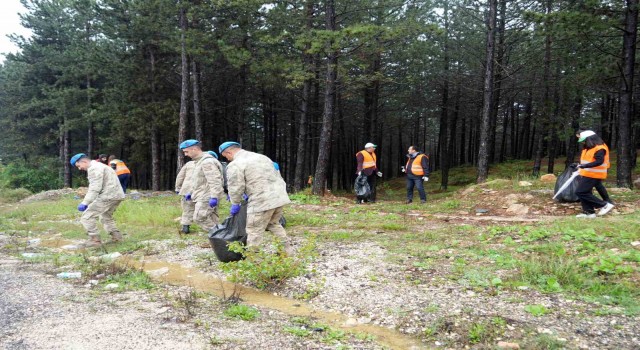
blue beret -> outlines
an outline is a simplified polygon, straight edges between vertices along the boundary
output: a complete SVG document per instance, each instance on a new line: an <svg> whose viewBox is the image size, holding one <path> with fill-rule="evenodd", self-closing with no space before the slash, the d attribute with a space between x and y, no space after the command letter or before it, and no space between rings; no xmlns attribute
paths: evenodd
<svg viewBox="0 0 640 350"><path fill-rule="evenodd" d="M225 142L219 146L219 153L223 153L225 149L226 149L232 146L242 146L238 143L233 141L228 141L226 142Z"/></svg>
<svg viewBox="0 0 640 350"><path fill-rule="evenodd" d="M207 153L211 155L217 159L218 159L218 155L213 151L207 151Z"/></svg>
<svg viewBox="0 0 640 350"><path fill-rule="evenodd" d="M279 164L277 162L273 162L273 163L275 170L279 171L280 169Z"/></svg>
<svg viewBox="0 0 640 350"><path fill-rule="evenodd" d="M184 149L192 146L197 145L201 142L200 141L192 139L188 139L190 140L186 140L179 144L179 148L182 149Z"/></svg>
<svg viewBox="0 0 640 350"><path fill-rule="evenodd" d="M75 166L76 162L80 159L84 157L87 157L87 155L83 153L79 153L75 155L70 159L70 162L71 166Z"/></svg>

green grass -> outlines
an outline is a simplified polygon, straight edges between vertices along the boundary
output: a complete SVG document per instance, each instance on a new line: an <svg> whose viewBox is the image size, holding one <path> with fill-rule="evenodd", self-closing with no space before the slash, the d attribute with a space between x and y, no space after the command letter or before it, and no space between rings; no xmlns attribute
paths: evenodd
<svg viewBox="0 0 640 350"><path fill-rule="evenodd" d="M230 306L224 310L224 315L228 317L233 318L240 319L246 321L251 321L256 319L260 314L258 310L252 307L242 304L235 304Z"/></svg>
<svg viewBox="0 0 640 350"><path fill-rule="evenodd" d="M100 284L105 285L112 283L117 283L119 287L114 290L116 291L141 290L147 290L154 289L155 285L147 274L141 271L135 270L129 270L124 272L109 276Z"/></svg>

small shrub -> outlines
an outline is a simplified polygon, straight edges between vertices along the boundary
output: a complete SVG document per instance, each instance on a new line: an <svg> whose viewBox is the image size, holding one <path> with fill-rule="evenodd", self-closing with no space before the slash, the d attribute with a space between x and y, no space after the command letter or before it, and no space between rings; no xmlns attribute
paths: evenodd
<svg viewBox="0 0 640 350"><path fill-rule="evenodd" d="M534 316L539 317L544 315L550 312L544 305L525 305L524 310Z"/></svg>
<svg viewBox="0 0 640 350"><path fill-rule="evenodd" d="M489 334L486 324L477 322L472 324L468 332L469 339L470 343L474 344L477 343L484 341L488 338Z"/></svg>
<svg viewBox="0 0 640 350"><path fill-rule="evenodd" d="M608 274L612 275L619 274L625 274L633 272L633 267L625 265L623 265L623 260L622 256L609 252L597 256L588 258L583 261L582 265L589 267L593 271L600 274Z"/></svg>
<svg viewBox="0 0 640 350"><path fill-rule="evenodd" d="M287 279L299 276L304 273L309 262L315 258L315 239L312 237L300 250L297 257L289 257L284 255L282 245L278 243L271 244L277 253L273 253L263 249L253 250L245 250L243 245L239 242L235 242L230 245L229 249L236 252L244 254L246 259L221 265L221 269L226 273L230 274L229 280L233 282L242 283L252 283L259 289L265 289L279 284Z"/></svg>
<svg viewBox="0 0 640 350"><path fill-rule="evenodd" d="M25 188L34 193L52 189L60 188L62 184L59 175L59 171L60 165L58 160L54 159L41 158L32 160L28 163L24 161L19 161L11 163L5 166L0 167L0 187L11 188Z"/></svg>
<svg viewBox="0 0 640 350"><path fill-rule="evenodd" d="M224 311L224 315L228 317L239 319L246 321L250 321L255 319L259 316L259 312L257 309L241 304L235 304L230 306Z"/></svg>

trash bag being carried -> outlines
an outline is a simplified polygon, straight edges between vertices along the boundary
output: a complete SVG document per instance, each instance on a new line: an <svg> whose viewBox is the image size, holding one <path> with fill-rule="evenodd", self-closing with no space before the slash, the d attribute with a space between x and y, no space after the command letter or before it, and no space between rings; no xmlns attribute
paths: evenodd
<svg viewBox="0 0 640 350"><path fill-rule="evenodd" d="M235 216L231 216L215 226L209 231L208 237L212 248L217 258L222 262L229 262L238 261L244 258L242 254L230 251L229 252L228 245L233 242L239 241L246 246L247 240L246 226L247 220L247 202L242 202L240 211ZM280 219L280 223L284 228L286 225L286 220L283 215Z"/></svg>
<svg viewBox="0 0 640 350"><path fill-rule="evenodd" d="M575 202L580 201L576 194L576 190L578 186L578 181L574 180L576 179L571 179L572 174L578 169L574 166L568 166L560 176L557 179L553 192L557 194L556 199L561 202ZM570 180L570 178L572 181L568 186L568 187L558 194L558 191L564 183Z"/></svg>
<svg viewBox="0 0 640 350"><path fill-rule="evenodd" d="M368 200L371 194L371 189L367 181L367 176L363 174L361 174L356 178L354 187L356 196L358 200Z"/></svg>
<svg viewBox="0 0 640 350"><path fill-rule="evenodd" d="M208 237L212 248L217 258L222 262L228 262L243 260L242 254L230 251L229 252L228 245L233 242L239 241L246 245L247 239L246 229L247 213L247 205L243 203L239 212L234 216L230 216L222 222L210 229Z"/></svg>

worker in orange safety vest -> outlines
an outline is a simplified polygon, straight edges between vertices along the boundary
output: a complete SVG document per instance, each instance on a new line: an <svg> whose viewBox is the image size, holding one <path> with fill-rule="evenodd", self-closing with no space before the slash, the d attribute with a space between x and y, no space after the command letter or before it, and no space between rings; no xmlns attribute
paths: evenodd
<svg viewBox="0 0 640 350"><path fill-rule="evenodd" d="M367 181L370 187L371 193L367 202L375 203L376 199L376 176L382 177L382 173L378 171L377 164L377 158L375 153L376 145L370 142L364 145L364 149L356 154L357 166L356 172L358 176L363 175L367 176ZM356 198L356 203L360 203L362 202Z"/></svg>
<svg viewBox="0 0 640 350"><path fill-rule="evenodd" d="M108 161L110 165L115 171L117 175L123 190L126 193L127 188L130 180L131 172L124 162L118 159L117 159L115 155L110 155Z"/></svg>
<svg viewBox="0 0 640 350"><path fill-rule="evenodd" d="M426 195L423 183L428 181L429 171L429 158L424 153L418 152L414 145L408 147L407 162L405 166L401 167L401 171L407 173L407 204L412 203L414 186L417 188L422 204L426 203Z"/></svg>
<svg viewBox="0 0 640 350"><path fill-rule="evenodd" d="M601 216L606 214L614 208L613 204L601 200L594 196L592 192L593 188L602 183L607 177L608 168L610 167L610 153L608 147L600 137L590 130L580 132L578 142L583 144L583 150L581 155L580 162L577 166L580 175L578 179L578 185L576 189L576 195L580 200L582 207L583 213L576 215L580 218L596 218L595 209L601 208L597 215Z"/></svg>

